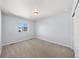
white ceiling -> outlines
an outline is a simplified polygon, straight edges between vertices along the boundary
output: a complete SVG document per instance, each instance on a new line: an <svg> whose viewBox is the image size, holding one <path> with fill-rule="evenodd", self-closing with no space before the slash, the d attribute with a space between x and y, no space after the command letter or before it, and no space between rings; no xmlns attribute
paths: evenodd
<svg viewBox="0 0 79 59"><path fill-rule="evenodd" d="M15 15L16 15L26 18L35 20L33 19L35 19L47 16L52 14L53 15L61 12L70 10L71 9L73 4L73 0L2 0L2 10L7 11ZM34 16L33 17L32 12L35 8L39 9L40 13L40 16Z"/></svg>

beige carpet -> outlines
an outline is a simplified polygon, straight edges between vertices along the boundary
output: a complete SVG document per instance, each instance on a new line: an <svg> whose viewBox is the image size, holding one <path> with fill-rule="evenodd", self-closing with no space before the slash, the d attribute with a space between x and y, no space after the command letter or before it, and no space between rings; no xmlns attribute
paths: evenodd
<svg viewBox="0 0 79 59"><path fill-rule="evenodd" d="M74 56L73 50L69 48L64 47L56 44L50 43L49 42L37 39L31 39L33 40L28 40L21 42L11 45L4 46L2 52L2 56L0 57L7 58L73 58Z"/></svg>

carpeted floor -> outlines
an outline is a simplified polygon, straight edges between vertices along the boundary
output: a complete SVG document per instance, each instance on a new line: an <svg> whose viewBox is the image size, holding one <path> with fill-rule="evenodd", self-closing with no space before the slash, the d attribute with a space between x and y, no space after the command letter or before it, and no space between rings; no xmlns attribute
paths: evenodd
<svg viewBox="0 0 79 59"><path fill-rule="evenodd" d="M49 42L37 39L30 39L32 40L28 40L20 42L19 42L15 44L4 46L2 52L2 56L0 57L5 58L73 58L74 56L73 50L69 48L61 46L56 44L50 43Z"/></svg>

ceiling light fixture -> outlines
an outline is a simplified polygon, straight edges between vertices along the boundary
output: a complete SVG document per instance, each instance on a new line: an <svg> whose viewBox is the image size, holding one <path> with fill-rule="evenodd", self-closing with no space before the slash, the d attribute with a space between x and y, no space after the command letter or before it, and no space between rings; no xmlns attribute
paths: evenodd
<svg viewBox="0 0 79 59"><path fill-rule="evenodd" d="M33 12L34 17L35 16L38 16L39 14L39 10L35 8Z"/></svg>

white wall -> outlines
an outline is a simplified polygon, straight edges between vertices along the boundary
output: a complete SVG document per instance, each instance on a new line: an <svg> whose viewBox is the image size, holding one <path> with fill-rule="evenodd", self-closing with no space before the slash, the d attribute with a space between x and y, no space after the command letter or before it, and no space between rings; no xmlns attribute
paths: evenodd
<svg viewBox="0 0 79 59"><path fill-rule="evenodd" d="M36 22L36 28L37 32L36 30L37 36L38 38L51 42L59 44L65 46L73 48L72 47L72 19L70 15L70 12L67 12L57 15L52 16L47 18L48 19L41 19L41 20Z"/></svg>
<svg viewBox="0 0 79 59"><path fill-rule="evenodd" d="M9 14L2 13L2 45L7 45L8 44L17 42L30 39L34 37L34 25L33 21L21 18L13 15ZM29 24L29 32L18 32L18 27L17 29L16 25L21 22L25 22Z"/></svg>

